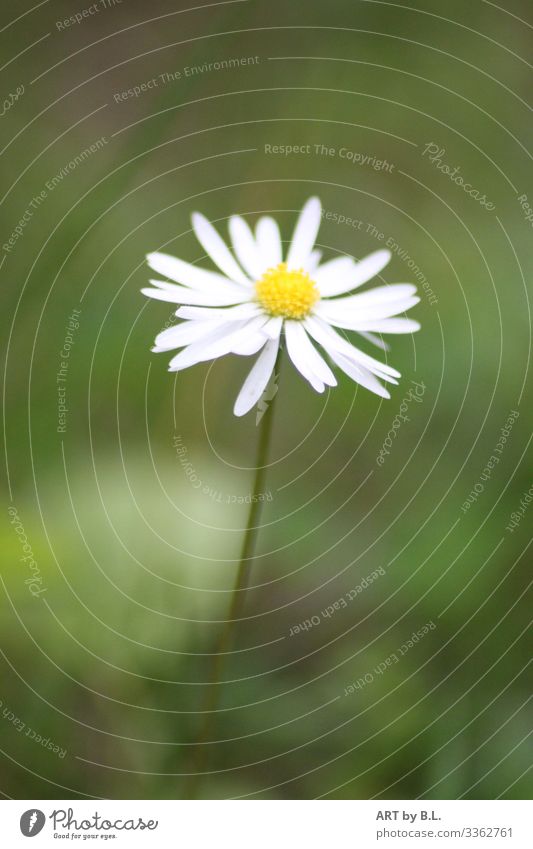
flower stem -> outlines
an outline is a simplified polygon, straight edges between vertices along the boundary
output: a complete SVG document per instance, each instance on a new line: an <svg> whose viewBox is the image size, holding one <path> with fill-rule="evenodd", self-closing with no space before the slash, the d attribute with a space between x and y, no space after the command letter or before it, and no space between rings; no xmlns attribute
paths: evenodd
<svg viewBox="0 0 533 849"><path fill-rule="evenodd" d="M259 498L263 491L267 470L276 395L277 390L261 418L256 460L256 468L252 493L252 498L228 615L218 639L215 650L211 657L209 680L203 710L204 719L198 739L194 746L191 761L193 771L188 774L185 797L191 799L197 798L202 781L205 776L210 757L211 740L216 721L216 716L222 692L222 672L227 657L231 652L236 629L244 606L259 528L259 522L264 499ZM281 356L281 348L273 372L275 382L278 375Z"/></svg>

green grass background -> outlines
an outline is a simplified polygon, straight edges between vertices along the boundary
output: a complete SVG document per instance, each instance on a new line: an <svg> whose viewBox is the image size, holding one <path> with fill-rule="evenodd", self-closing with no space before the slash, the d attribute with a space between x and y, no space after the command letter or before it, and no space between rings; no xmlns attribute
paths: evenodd
<svg viewBox="0 0 533 849"><path fill-rule="evenodd" d="M361 229L325 220L318 237L325 255L364 255L381 245L370 225L398 244L424 273L439 303L423 298L413 313L423 325L416 337L392 337L391 361L404 376L387 403L343 380L326 398L316 395L286 363L280 376L268 501L245 614L231 659L204 796L274 798L496 798L526 798L531 792L528 561L528 512L512 534L505 528L532 481L528 462L530 389L527 379L530 327L531 229L516 197L531 190L530 4L519 0L402 4L353 0L231 3L188 11L187 3L127 1L60 31L55 23L83 7L53 0L4 29L3 93L25 86L25 93L2 117L3 244L35 194L77 154L103 136L107 143L49 193L2 264L2 326L5 336L5 483L0 634L2 708L68 752L60 759L1 717L2 793L14 798L174 798L182 796L214 639L227 609L247 506L224 503L249 491L257 434L253 414L237 421L230 410L250 362L234 357L169 376L166 356L149 352L154 336L171 317L170 305L147 301L138 293L148 278L144 255L161 247L189 261L204 261L190 229L190 212L199 208L224 231L228 215L239 211L253 223L260 212L273 210L288 241L298 210L309 195L318 193L326 210L362 221ZM68 316L82 309L68 370L67 433L58 434L56 380ZM353 602L305 634L289 637L291 627L324 609L380 566L386 572ZM437 627L384 674L349 697L342 694L430 620ZM489 212L432 165L422 151L431 141L496 208ZM35 599L24 582L29 574L6 508L16 506L47 589ZM422 404L413 404L382 469L375 460L412 379L425 384ZM482 473L512 409L521 413L484 491L465 514L460 509ZM236 57L257 57L257 64L184 76L184 68ZM176 70L183 76L121 103L113 95ZM393 163L391 172L351 163L337 154L342 147ZM396 255L383 273L385 283L413 280L407 261ZM172 443L180 434L202 489L192 487ZM311 145L311 153L284 157L265 153L265 144ZM6 26L26 9L6 1L0 14ZM336 149L334 156L315 155L314 144Z"/></svg>

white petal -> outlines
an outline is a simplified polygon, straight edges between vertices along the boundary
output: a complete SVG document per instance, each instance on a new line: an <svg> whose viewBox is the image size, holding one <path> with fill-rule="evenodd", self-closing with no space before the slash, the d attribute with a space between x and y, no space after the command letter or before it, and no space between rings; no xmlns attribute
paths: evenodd
<svg viewBox="0 0 533 849"><path fill-rule="evenodd" d="M336 386L337 382L333 373L327 364L312 344L301 322L297 321L288 321L285 324L286 335L288 332L287 344L291 343L299 352L305 360L308 367L320 381L330 386Z"/></svg>
<svg viewBox="0 0 533 849"><path fill-rule="evenodd" d="M417 321L407 318L395 318L390 318L362 323L360 328L355 328L358 330L363 329L380 333L403 334L412 333L418 331L421 325Z"/></svg>
<svg viewBox="0 0 533 849"><path fill-rule="evenodd" d="M196 212L192 214L192 223L194 231L198 240L213 261L230 279L248 287L250 286L250 281L239 266L229 249L221 237L212 225L201 213Z"/></svg>
<svg viewBox="0 0 533 849"><path fill-rule="evenodd" d="M282 262L282 244L279 229L276 221L267 215L259 219L256 226L256 242L261 256L262 270L262 274L269 268L274 267Z"/></svg>
<svg viewBox="0 0 533 849"><path fill-rule="evenodd" d="M387 303L378 303L359 308L349 305L340 306L332 302L322 301L315 306L314 312L325 320L334 325L348 329L373 329L364 327L367 323L379 321L406 312L420 301L418 297Z"/></svg>
<svg viewBox="0 0 533 849"><path fill-rule="evenodd" d="M341 256L328 261L320 266L314 273L313 279L316 283L322 297L326 297L346 291L346 286L351 286L354 274L355 263L351 257Z"/></svg>
<svg viewBox="0 0 533 849"><path fill-rule="evenodd" d="M261 333L238 343L231 349L231 353L243 356L249 356L258 352L267 342L267 338Z"/></svg>
<svg viewBox="0 0 533 849"><path fill-rule="evenodd" d="M242 321L237 327L235 323L227 323L221 322L210 328L208 333L197 342L190 344L170 361L169 366L169 371L177 371L203 361L210 359L210 355L206 354L210 346L221 340L225 340L231 335L235 333L236 327L241 328L245 326L246 322Z"/></svg>
<svg viewBox="0 0 533 849"><path fill-rule="evenodd" d="M372 373L361 366L358 366L348 359L334 350L329 350L329 354L331 358L350 378L379 396L386 398L390 398L389 392L383 387Z"/></svg>
<svg viewBox="0 0 533 849"><path fill-rule="evenodd" d="M187 306L179 308L176 312L177 316L184 319L203 320L210 320L216 318L227 320L245 319L253 317L261 313L260 307L254 302L248 302L224 308L199 307Z"/></svg>
<svg viewBox="0 0 533 849"><path fill-rule="evenodd" d="M333 350L345 356L357 365L361 365L389 382L397 382L392 378L401 377L400 373L391 367L378 361L362 352L340 336L335 330L319 318L307 318L304 322L305 327L313 338L329 352Z"/></svg>
<svg viewBox="0 0 533 849"><path fill-rule="evenodd" d="M171 362L169 368L173 371L181 370L197 363L220 357L230 352L236 346L257 334L267 320L263 315L243 323L235 322L225 324L207 340L192 344L179 353ZM263 338L263 334L258 334Z"/></svg>
<svg viewBox="0 0 533 849"><path fill-rule="evenodd" d="M260 278L265 270L262 260L261 253L259 249L254 236L247 222L241 216L232 216L229 221L229 230L232 243L233 249L239 261L247 273L252 279L256 280Z"/></svg>
<svg viewBox="0 0 533 849"><path fill-rule="evenodd" d="M190 344L206 336L219 326L219 322L193 321L184 321L178 325L166 329L157 335L152 351L157 352L167 351Z"/></svg>
<svg viewBox="0 0 533 849"><path fill-rule="evenodd" d="M221 356L232 351L235 348L244 348L250 343L249 350L254 351L254 344L265 343L265 335L261 332L267 320L265 316L261 315L246 322L244 327L238 329L226 340L215 343L209 346L209 359Z"/></svg>
<svg viewBox="0 0 533 849"><path fill-rule="evenodd" d="M308 358L308 351L304 342L302 345L302 338L298 331L299 323L291 321L285 321L284 325L287 348L287 352L295 367L317 392L324 392L324 381L317 376L315 369L311 367Z"/></svg>
<svg viewBox="0 0 533 849"><path fill-rule="evenodd" d="M170 255L158 252L154 252L147 255L148 265L157 272L184 286L205 292L226 293L242 292L242 288L221 274L200 268Z"/></svg>
<svg viewBox="0 0 533 849"><path fill-rule="evenodd" d="M220 306L233 305L243 301L246 297L241 288L241 292L233 295L216 294L212 294L191 289L164 281L150 280L150 282L155 288L145 288L141 289L142 293L151 298L174 303L193 305L216 306Z"/></svg>
<svg viewBox="0 0 533 849"><path fill-rule="evenodd" d="M352 302L363 305L367 303L390 302L406 299L416 294L417 289L414 284L406 283L401 283L375 287L366 291L353 296L349 296L335 300L331 303L339 303Z"/></svg>
<svg viewBox="0 0 533 849"><path fill-rule="evenodd" d="M387 265L391 257L390 251L383 249L372 253L360 261L353 264L353 269L352 273L336 286L331 284L328 291L328 296L339 294L351 291L357 288L381 272L383 268Z"/></svg>
<svg viewBox="0 0 533 849"><path fill-rule="evenodd" d="M279 345L279 340L268 340L262 352L250 372L243 385L235 403L234 412L235 416L241 416L247 413L258 401L265 389L271 376L275 363Z"/></svg>
<svg viewBox="0 0 533 849"><path fill-rule="evenodd" d="M319 265L322 255L322 251L318 250L313 250L309 258L309 260L305 269L310 275L314 275Z"/></svg>
<svg viewBox="0 0 533 849"><path fill-rule="evenodd" d="M307 201L302 210L296 225L287 257L287 264L290 270L305 267L309 261L320 225L321 221L321 206L320 201L316 196Z"/></svg>
<svg viewBox="0 0 533 849"><path fill-rule="evenodd" d="M359 335L360 335L368 341L381 349L385 351L389 351L390 347L385 341L371 333L368 332L358 331Z"/></svg>
<svg viewBox="0 0 533 849"><path fill-rule="evenodd" d="M368 255L361 260L355 263L355 280L356 286L361 285L380 273L386 266L389 262L391 258L391 252L386 249L381 249Z"/></svg>
<svg viewBox="0 0 533 849"><path fill-rule="evenodd" d="M361 293L331 300L327 300L328 305L354 306L360 309L379 304L393 303L410 299L416 294L416 287L412 284L393 284L373 288Z"/></svg>
<svg viewBox="0 0 533 849"><path fill-rule="evenodd" d="M277 316L269 319L269 320L263 329L263 332L271 339L275 339L279 338L281 331L283 323L283 319L281 316Z"/></svg>

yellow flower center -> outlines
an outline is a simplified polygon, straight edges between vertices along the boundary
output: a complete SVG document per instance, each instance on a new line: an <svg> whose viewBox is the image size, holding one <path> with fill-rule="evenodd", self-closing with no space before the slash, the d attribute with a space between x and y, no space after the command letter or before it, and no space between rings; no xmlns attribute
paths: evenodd
<svg viewBox="0 0 533 849"><path fill-rule="evenodd" d="M281 263L275 267L268 269L256 284L256 292L259 302L266 312L273 316L280 316L290 319L302 319L307 316L320 296L315 283L303 269L295 271L288 271L286 263Z"/></svg>

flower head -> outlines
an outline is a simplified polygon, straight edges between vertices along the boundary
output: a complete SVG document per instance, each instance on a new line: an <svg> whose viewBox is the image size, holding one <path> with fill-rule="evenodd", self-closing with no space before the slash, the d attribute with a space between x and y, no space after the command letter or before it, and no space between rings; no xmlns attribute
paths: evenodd
<svg viewBox="0 0 533 849"><path fill-rule="evenodd" d="M321 208L319 198L310 198L301 211L285 260L278 226L272 217L260 217L254 233L242 217L233 215L228 222L233 253L207 219L198 212L192 215L193 229L200 243L220 271L214 272L200 268L163 253L151 253L146 258L152 270L175 282L150 280L152 287L141 290L146 296L182 305L175 313L183 321L157 335L153 350L158 352L183 349L170 360L169 371L175 371L231 353L248 356L261 352L243 385L234 407L235 416L243 415L255 405L264 391L274 368L281 338L285 339L288 354L295 367L317 392L323 392L326 386L336 386L335 375L317 345L327 354L329 361L355 381L381 397L391 397L381 382L396 383L400 372L361 351L335 329L354 331L384 350L389 348L376 333L409 333L420 329L418 322L399 316L418 302L415 285L405 283L382 286L356 294L350 294L383 270L390 259L390 251L378 250L358 262L345 255L320 263L322 253L314 248L321 218Z"/></svg>

